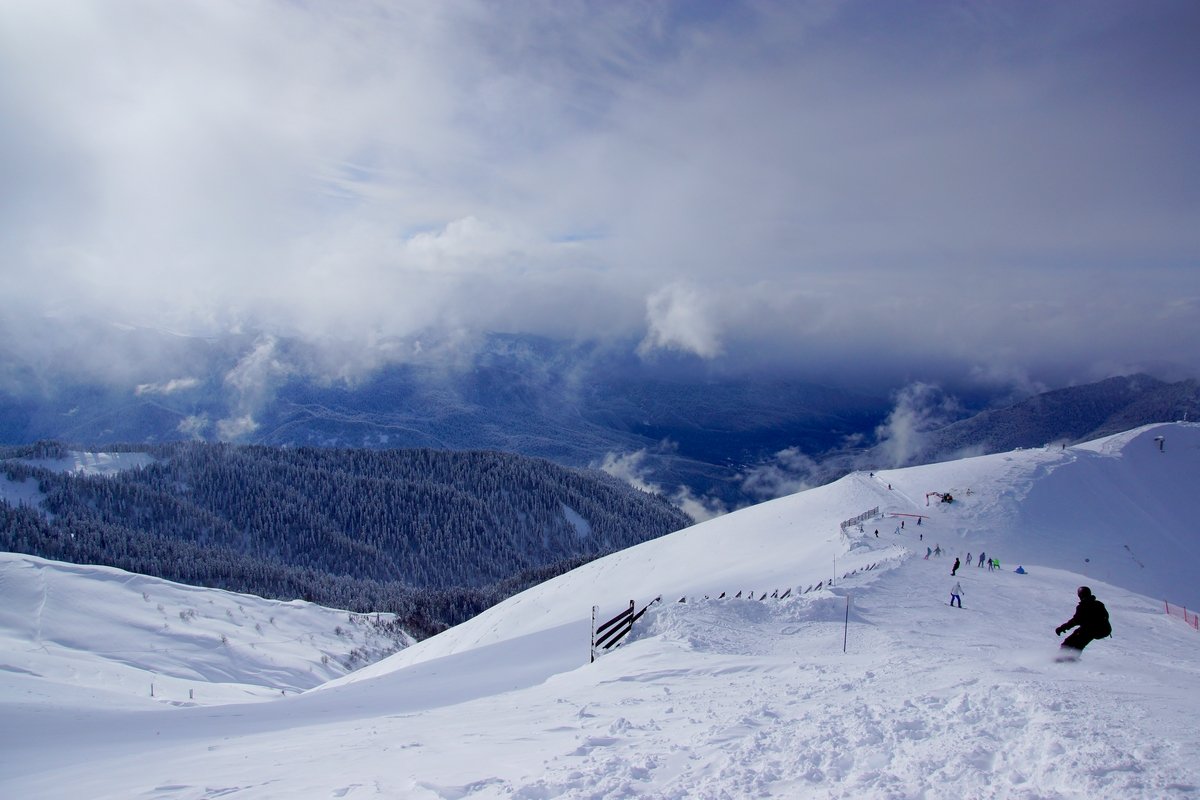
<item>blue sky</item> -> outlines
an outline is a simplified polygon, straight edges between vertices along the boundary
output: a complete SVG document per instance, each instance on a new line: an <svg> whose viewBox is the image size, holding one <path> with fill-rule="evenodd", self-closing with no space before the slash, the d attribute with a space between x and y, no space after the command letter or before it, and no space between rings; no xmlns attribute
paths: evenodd
<svg viewBox="0 0 1200 800"><path fill-rule="evenodd" d="M63 341L86 349L88 338L70 322L87 318L201 334L254 329L364 352L364 363L403 356L406 348L380 345L436 333L464 338L486 330L631 341L646 360L665 353L808 368L840 361L916 371L934 359L987 380L1086 379L1146 368L1193 375L1200 371L1200 48L1200 7L1191 2L719 2L201 2L12 0L0 12L0 275L6 287L8 346L20 352L23 315L52 319Z"/></svg>

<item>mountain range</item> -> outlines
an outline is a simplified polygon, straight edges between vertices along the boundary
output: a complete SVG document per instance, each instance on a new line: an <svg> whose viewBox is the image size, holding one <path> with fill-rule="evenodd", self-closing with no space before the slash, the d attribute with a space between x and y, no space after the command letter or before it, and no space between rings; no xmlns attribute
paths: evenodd
<svg viewBox="0 0 1200 800"><path fill-rule="evenodd" d="M391 360L363 363L347 355L344 362L288 339L249 336L206 340L131 329L122 333L122 350L135 349L144 356L136 364L72 366L65 355L37 365L0 353L0 443L25 444L48 438L90 449L118 443L154 443L194 440L297 447L487 449L545 458L567 466L600 467L668 496L698 518L825 482L854 469L902 466L966 454L1078 441L1148 423L1200 416L1200 387L1195 380L1168 382L1144 375L1123 376L1014 398L1008 389L939 388L923 397L906 387L842 386L787 376L707 371L685 360L643 363L624 350L524 336L493 334L466 347L446 342L393 343Z"/></svg>

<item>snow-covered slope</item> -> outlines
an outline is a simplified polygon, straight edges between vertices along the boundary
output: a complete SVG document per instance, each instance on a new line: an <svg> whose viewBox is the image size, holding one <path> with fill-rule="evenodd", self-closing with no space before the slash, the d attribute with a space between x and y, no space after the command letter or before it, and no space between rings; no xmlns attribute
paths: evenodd
<svg viewBox="0 0 1200 800"><path fill-rule="evenodd" d="M145 711L73 698L74 706L28 703L11 689L31 675L1 672L0 793L14 797L302 798L349 797L478 798L755 797L922 798L1164 798L1199 797L1200 633L1164 612L1163 600L1200 606L1195 573L1200 551L1190 506L1200 468L1200 426L1155 425L1075 448L1029 450L889 472L851 475L831 485L728 515L598 561L512 598L467 623L314 691L268 703ZM1087 582L1110 610L1116 634L1089 647L1080 663L1056 664L1054 627L1071 616L1079 583ZM624 646L588 663L592 604L604 618L634 600L640 607L660 594ZM949 608L950 562L982 550L1002 560L1001 571L963 565L964 609ZM838 523L877 506L881 514L843 536ZM789 589L790 598L748 601L734 596ZM947 552L926 561L924 548L938 545ZM956 501L943 504L929 492L951 493Z"/></svg>
<svg viewBox="0 0 1200 800"><path fill-rule="evenodd" d="M101 566L81 566L8 553L0 556L0 675L0 699L68 706L81 702L124 707L147 707L163 703L208 705L268 699L309 689L412 643L403 633L393 636L394 615L351 614L301 601L281 602L248 595L193 587Z"/></svg>

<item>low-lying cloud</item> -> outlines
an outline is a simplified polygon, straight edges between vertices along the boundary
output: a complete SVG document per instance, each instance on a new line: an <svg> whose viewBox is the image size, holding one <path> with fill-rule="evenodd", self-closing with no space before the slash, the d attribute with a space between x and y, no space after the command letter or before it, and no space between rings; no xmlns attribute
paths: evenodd
<svg viewBox="0 0 1200 800"><path fill-rule="evenodd" d="M646 462L648 454L645 450L623 453L608 453L595 467L641 491L662 495L698 523L724 514L729 510L723 502L717 498L700 496L687 486L682 485L672 488L664 487L648 477L651 471Z"/></svg>

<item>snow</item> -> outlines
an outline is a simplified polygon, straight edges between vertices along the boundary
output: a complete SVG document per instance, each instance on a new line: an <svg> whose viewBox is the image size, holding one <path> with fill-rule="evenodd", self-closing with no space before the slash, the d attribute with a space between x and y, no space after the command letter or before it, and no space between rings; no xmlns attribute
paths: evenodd
<svg viewBox="0 0 1200 800"><path fill-rule="evenodd" d="M1200 554L1190 502L1200 466L1200 425L1152 425L1080 447L1034 449L846 478L832 484L731 514L602 559L511 598L461 626L301 694L219 704L246 686L276 685L266 664L237 661L236 688L216 682L200 648L169 658L152 650L159 631L137 628L136 606L157 624L157 607L135 587L123 594L94 588L148 579L12 556L1 563L3 662L0 679L0 795L27 798L743 798L1200 798L1199 632L1164 612L1163 601L1200 606L1194 568ZM1057 663L1055 627L1073 614L1076 587L1085 582L1108 607L1116 633L1091 645L1078 663ZM215 697L203 705L125 693L106 664L119 659L127 669L166 675ZM658 595L625 644L589 663L592 604L604 620L634 600L640 610ZM1001 571L965 565L951 578L953 557L982 550L1001 559ZM877 505L884 516L843 537L838 524ZM947 605L954 580L963 582L963 610ZM926 515L897 534L893 513ZM925 502L929 491L951 492L955 503ZM935 543L947 554L925 561L924 547ZM744 600L787 588L787 599Z"/></svg>
<svg viewBox="0 0 1200 800"><path fill-rule="evenodd" d="M69 451L65 457L56 459L16 459L22 463L55 472L85 475L108 476L127 470L149 465L156 460L150 454L135 452L107 453L101 452ZM0 500L16 507L36 507L45 499L35 480L14 481L0 473Z"/></svg>
<svg viewBox="0 0 1200 800"><path fill-rule="evenodd" d="M24 555L0 554L0 656L0 674L22 676L15 680L0 680L0 701L60 705L79 702L81 698L107 706L151 709L165 703L203 705L257 701L310 689L346 673L355 665L349 655L355 649L378 658L413 640L397 642L372 623L377 619L389 623L395 616L350 614L301 601L281 602L243 594L197 588L107 567L66 564Z"/></svg>
<svg viewBox="0 0 1200 800"><path fill-rule="evenodd" d="M65 472L92 475L111 475L126 470L144 466L154 463L154 457L146 453L133 452L106 453L102 452L69 451L66 457L57 459L20 459L23 463L57 472Z"/></svg>

